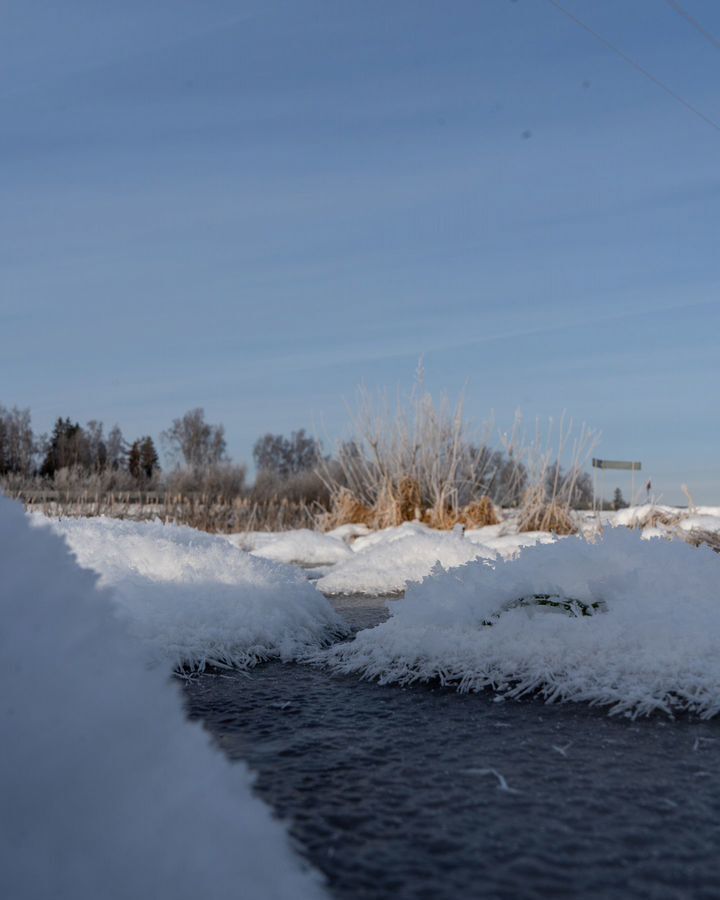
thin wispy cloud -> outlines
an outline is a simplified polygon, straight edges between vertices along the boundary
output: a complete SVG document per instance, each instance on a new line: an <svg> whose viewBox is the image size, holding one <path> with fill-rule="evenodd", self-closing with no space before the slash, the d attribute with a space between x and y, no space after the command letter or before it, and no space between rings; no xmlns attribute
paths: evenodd
<svg viewBox="0 0 720 900"><path fill-rule="evenodd" d="M361 379L376 385L409 384L418 357L425 353L429 386L451 390L468 381L470 415L523 404L528 415L566 407L616 441L631 441L647 460L659 455L657 442L643 438L672 420L695 421L693 453L670 428L662 450L668 467L720 438L720 425L708 419L702 395L690 389L700 363L717 375L708 347L717 327L716 237L720 222L717 137L602 47L545 4L456 4L452 14L405 0L389 5L251 4L218 3L212 10L185 3L125 4L104 15L71 1L60 16L17 1L7 4L0 40L3 190L0 224L0 403L31 406L43 430L55 415L134 422L142 432L156 432L189 406L204 405L225 422L233 455L246 458L258 433L307 426L307 415L324 416L329 431L344 428L342 402ZM575 13L702 108L712 109L718 52L668 5L574 4ZM701 2L692 12L710 31L716 23L712 6ZM662 384L662 415L653 385Z"/></svg>

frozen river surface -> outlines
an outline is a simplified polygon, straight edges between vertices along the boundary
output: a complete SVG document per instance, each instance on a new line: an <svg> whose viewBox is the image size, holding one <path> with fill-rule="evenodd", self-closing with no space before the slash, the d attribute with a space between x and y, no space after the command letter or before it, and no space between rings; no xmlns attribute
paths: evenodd
<svg viewBox="0 0 720 900"><path fill-rule="evenodd" d="M576 706L547 706L535 701L494 703L488 695L463 695L433 687L384 687L305 666L270 663L245 674L202 677L186 686L186 701L192 717L201 719L231 758L245 759L258 774L257 792L287 820L302 852L327 878L331 894L339 898L598 898L720 898L720 728L718 722L613 719L602 710ZM343 612L360 628L380 620L378 604L346 602Z"/></svg>

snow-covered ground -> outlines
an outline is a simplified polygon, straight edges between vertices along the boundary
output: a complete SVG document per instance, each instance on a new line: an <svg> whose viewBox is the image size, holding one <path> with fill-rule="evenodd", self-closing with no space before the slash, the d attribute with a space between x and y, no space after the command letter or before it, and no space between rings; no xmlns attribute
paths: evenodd
<svg viewBox="0 0 720 900"><path fill-rule="evenodd" d="M335 645L321 655L322 661L337 671L401 683L434 678L463 690L493 689L499 696L514 696L539 691L549 700L574 700L609 705L612 711L633 714L686 709L710 718L720 710L720 556L707 547L693 548L682 541L643 540L640 531L610 527L595 544L576 537L524 550L517 559L497 559L492 566L480 559L446 572L439 567L422 583L409 585L405 598L393 604L389 621L358 633L352 642Z"/></svg>
<svg viewBox="0 0 720 900"><path fill-rule="evenodd" d="M237 547L250 552L254 556L288 564L295 564L307 567L333 565L352 556L352 552L347 543L339 536L303 529L284 532L253 532L246 534L229 535L228 539Z"/></svg>
<svg viewBox="0 0 720 900"><path fill-rule="evenodd" d="M622 525L630 527L643 527L650 519L659 517L671 520L676 519L679 525L690 528L705 527L712 531L720 531L720 507L703 506L691 509L659 505L645 504L640 506L628 507L607 515L608 521L615 525Z"/></svg>
<svg viewBox="0 0 720 900"><path fill-rule="evenodd" d="M2 572L0 647L3 675L0 726L2 737L0 756L0 897L10 900L122 900L244 896L260 900L300 900L325 896L318 879L303 869L290 846L284 829L251 791L252 778L244 765L227 763L200 725L186 722L176 684L171 684L168 667L147 667L147 648L130 635L113 614L113 592L96 587L97 576L79 568L55 529L31 527L21 508L0 497L0 568ZM165 595L150 591L148 572L158 570L160 551L167 553L166 581L182 588L180 578L170 579L175 566L190 577L194 558L202 572L213 558L220 566L224 555L202 539L172 533L163 545L154 530L136 532L102 523L63 529L74 545L87 545L87 558L111 557L106 580L138 591L137 603L169 605ZM277 579L287 602L305 603L303 590ZM195 579L196 595L202 598L208 579L204 573ZM259 595L270 603L270 569ZM132 577L126 554L145 572ZM332 621L324 613L311 621Z"/></svg>
<svg viewBox="0 0 720 900"><path fill-rule="evenodd" d="M506 556L516 555L522 547L554 540L550 534L537 532L517 534L512 523L470 530L462 534L438 531L420 523L413 522L372 532L365 526L344 526L326 534L303 529L278 533L256 532L226 536L230 542L256 556L316 569L317 585L322 592L330 596L360 594L377 596L402 593L409 583L422 581L438 563L447 569L477 558L494 559L497 555Z"/></svg>
<svg viewBox="0 0 720 900"><path fill-rule="evenodd" d="M720 509L701 508L688 512L642 508L601 516L605 534L598 534L597 520L586 517L582 528L593 540L517 533L512 521L464 533L440 533L416 522L374 533L355 525L324 535L306 531L223 537L174 526L103 519L46 520L0 498L0 566L2 570L0 653L3 663L0 855L0 897L74 900L240 894L258 899L322 897L320 882L296 860L283 829L251 792L252 779L245 767L226 763L199 726L187 723L169 674L175 666L248 665L269 658L315 662L335 671L397 683L434 679L463 691L490 688L498 700L537 692L548 701L584 701L629 715L686 710L707 718L720 714L720 554L682 541L682 534L699 530L720 533ZM331 643L350 632L323 594L399 594L385 623L358 631L351 640ZM298 566L315 567L316 586Z"/></svg>
<svg viewBox="0 0 720 900"><path fill-rule="evenodd" d="M352 545L355 551L350 558L338 564L317 581L317 587L328 595L351 594L388 595L401 593L410 582L419 581L427 575L437 563L448 569L478 558L493 559L496 553L481 544L466 540L461 536L432 530L422 525L408 523L401 526L357 538Z"/></svg>
<svg viewBox="0 0 720 900"><path fill-rule="evenodd" d="M523 549L539 543L551 543L558 539L547 532L518 533L516 516L507 511L502 524L466 530L464 534L437 531L419 522L406 523L397 527L371 531L365 525L347 525L325 534L305 529L278 533L256 532L226 536L231 542L257 556L316 569L318 589L330 596L357 594L374 595L396 595L427 576L438 563L445 568L452 568L474 559L513 558ZM720 507L698 507L691 512L677 508L645 505L622 510L618 512L577 513L578 524L582 532L590 537L600 529L620 525L639 529L644 537L675 537L679 534L700 530L720 534Z"/></svg>
<svg viewBox="0 0 720 900"><path fill-rule="evenodd" d="M64 537L80 565L98 573L101 586L110 587L117 614L143 643L152 662L202 669L206 664L244 666L274 657L289 661L319 648L344 632L344 625L329 603L297 569L252 556L223 539L187 527L104 518L74 519L49 519L35 514L31 520L39 527L46 527Z"/></svg>

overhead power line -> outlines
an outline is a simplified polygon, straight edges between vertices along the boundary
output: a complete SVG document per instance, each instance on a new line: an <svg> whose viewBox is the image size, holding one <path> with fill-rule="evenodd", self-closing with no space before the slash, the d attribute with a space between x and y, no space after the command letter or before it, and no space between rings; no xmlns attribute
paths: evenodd
<svg viewBox="0 0 720 900"><path fill-rule="evenodd" d="M592 36L599 42L618 56L688 110L716 130L720 132L720 124L705 114L645 68L639 63L621 50L555 0L546 0L573 22Z"/></svg>
<svg viewBox="0 0 720 900"><path fill-rule="evenodd" d="M666 0L666 3L677 13L685 19L716 48L720 50L720 41L696 19L682 7L680 3L675 0Z"/></svg>

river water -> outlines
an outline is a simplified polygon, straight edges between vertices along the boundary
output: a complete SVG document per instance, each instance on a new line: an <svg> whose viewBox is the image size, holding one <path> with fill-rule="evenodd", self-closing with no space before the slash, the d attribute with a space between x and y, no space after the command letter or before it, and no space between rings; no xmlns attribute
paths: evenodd
<svg viewBox="0 0 720 900"><path fill-rule="evenodd" d="M536 700L497 703L487 694L464 695L434 686L386 687L302 665L269 663L247 674L205 675L185 685L189 715L202 721L230 758L246 760L257 775L256 791L287 821L301 853L326 876L331 895L340 898L521 898L720 898L720 726L715 722L653 718L636 721L608 717L605 711L577 705L547 706ZM347 599L340 610L355 627L369 627L385 617L384 602Z"/></svg>

